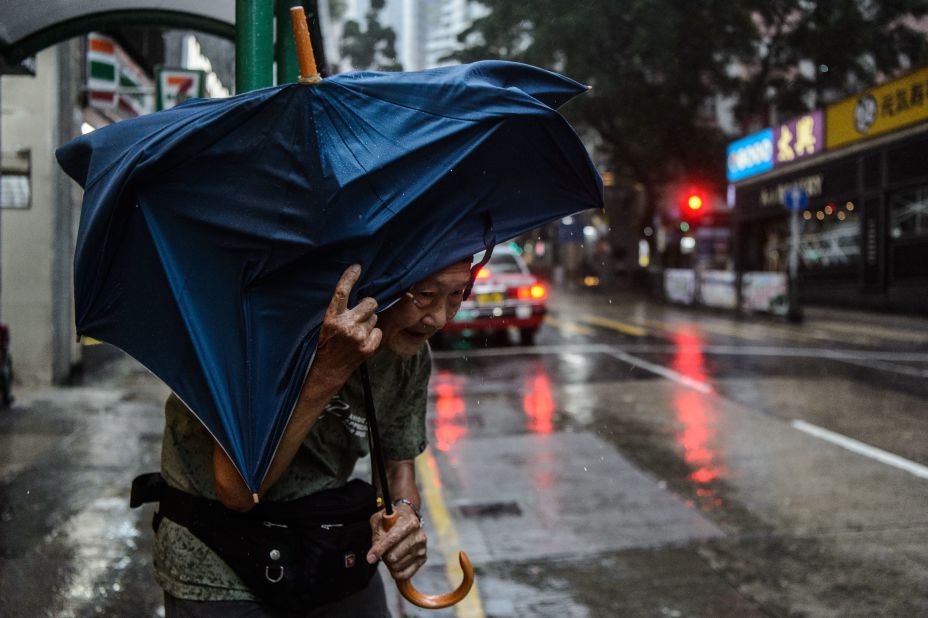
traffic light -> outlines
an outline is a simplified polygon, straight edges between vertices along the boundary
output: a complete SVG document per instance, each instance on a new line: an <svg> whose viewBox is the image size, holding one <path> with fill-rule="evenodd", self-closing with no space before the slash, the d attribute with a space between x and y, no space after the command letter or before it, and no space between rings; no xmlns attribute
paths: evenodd
<svg viewBox="0 0 928 618"><path fill-rule="evenodd" d="M690 210L694 212L700 210L703 206L704 202L702 196L697 193L693 193L688 196L687 201L687 206Z"/></svg>
<svg viewBox="0 0 928 618"><path fill-rule="evenodd" d="M681 231L686 232L690 231L702 218L703 213L705 212L706 198L701 191L690 189L683 193L683 198L680 207L680 216L681 220L680 227Z"/></svg>

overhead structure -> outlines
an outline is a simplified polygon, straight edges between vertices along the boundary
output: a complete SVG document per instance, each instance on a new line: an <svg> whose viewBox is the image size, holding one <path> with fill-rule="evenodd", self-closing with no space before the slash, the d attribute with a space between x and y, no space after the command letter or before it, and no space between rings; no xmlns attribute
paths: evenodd
<svg viewBox="0 0 928 618"><path fill-rule="evenodd" d="M235 0L200 0L193 2L182 0L84 0L77 2L66 0L34 0L27 2L16 0L0 0L0 13L3 17L0 27L0 55L7 67L16 67L24 60L46 47L93 30L131 26L159 26L198 30L233 40L235 33Z"/></svg>

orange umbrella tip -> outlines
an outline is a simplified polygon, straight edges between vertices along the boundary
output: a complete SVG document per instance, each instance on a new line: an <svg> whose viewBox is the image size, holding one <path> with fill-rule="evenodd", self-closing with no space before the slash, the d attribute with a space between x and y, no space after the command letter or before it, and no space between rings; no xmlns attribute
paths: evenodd
<svg viewBox="0 0 928 618"><path fill-rule="evenodd" d="M302 6L290 7L291 19L297 52L300 72L299 83L305 85L317 84L321 81L316 65L311 44L305 12Z"/></svg>

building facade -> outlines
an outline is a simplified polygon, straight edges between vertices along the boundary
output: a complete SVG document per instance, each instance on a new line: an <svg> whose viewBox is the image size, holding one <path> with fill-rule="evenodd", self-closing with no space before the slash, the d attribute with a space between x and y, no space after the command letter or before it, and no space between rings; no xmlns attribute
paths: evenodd
<svg viewBox="0 0 928 618"><path fill-rule="evenodd" d="M443 58L464 46L457 39L458 34L470 26L474 20L486 14L488 10L484 5L468 0L387 0L379 16L380 23L393 29L396 35L397 60L406 71L421 70L451 63ZM320 10L320 17L327 21L326 30L333 35L327 38L328 51L333 64L340 70L351 70L347 63L339 62L338 45L343 22L353 19L364 27L366 14L370 9L370 0L346 0L343 13L336 19L328 13L328 9ZM321 2L320 9L326 4Z"/></svg>
<svg viewBox="0 0 928 618"><path fill-rule="evenodd" d="M45 49L36 55L32 74L0 76L0 277L0 322L9 326L14 375L19 386L31 386L65 381L82 361L82 345L77 342L75 330L72 263L79 222L82 193L80 187L58 168L55 149L77 136L115 122L145 114L178 102L178 95L156 87L155 79L166 71L183 71L203 77L203 85L190 96L227 96L228 90L223 81L232 79L234 48L230 41L187 31L169 31L161 44L162 32L151 28L143 33L160 39L131 55L115 36L94 32ZM163 68L166 61L176 68Z"/></svg>
<svg viewBox="0 0 928 618"><path fill-rule="evenodd" d="M75 342L71 266L80 205L80 190L58 170L54 154L56 146L79 134L82 118L79 104L84 54L82 40L73 40L44 50L36 56L35 75L5 75L0 78L2 91L2 176L0 194L0 246L2 265L2 293L0 297L0 319L10 326L12 363L20 382L30 384L64 380L80 358L80 347Z"/></svg>
<svg viewBox="0 0 928 618"><path fill-rule="evenodd" d="M779 141L773 133L767 146L761 141L748 143L735 172L748 174L734 181L736 266L739 272L785 272L790 244L788 194L794 192L803 199L796 205L800 219L799 252L800 257L799 288L801 301L855 308L868 308L928 313L928 166L928 69L922 69L832 105L820 117L821 132L812 137L825 147L787 165L775 165ZM733 158L730 148L729 173L731 178Z"/></svg>

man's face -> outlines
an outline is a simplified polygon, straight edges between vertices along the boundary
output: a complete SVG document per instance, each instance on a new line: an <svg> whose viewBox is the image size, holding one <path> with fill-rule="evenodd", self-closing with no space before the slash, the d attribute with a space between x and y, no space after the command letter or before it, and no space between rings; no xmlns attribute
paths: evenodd
<svg viewBox="0 0 928 618"><path fill-rule="evenodd" d="M391 351L402 356L410 356L415 355L428 338L443 327L455 314L461 305L464 291L470 279L470 261L462 261L446 268L428 277L412 287L411 291L392 307L380 314L377 325L383 332L383 341Z"/></svg>

